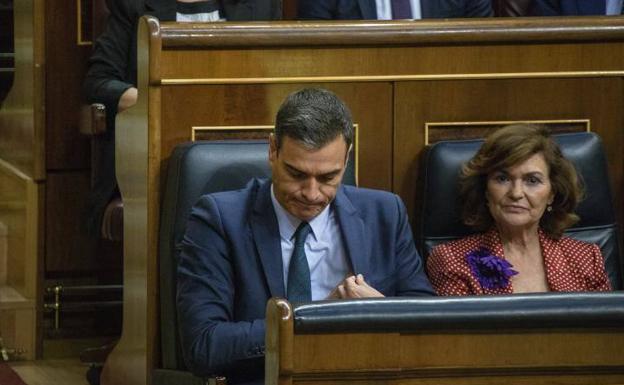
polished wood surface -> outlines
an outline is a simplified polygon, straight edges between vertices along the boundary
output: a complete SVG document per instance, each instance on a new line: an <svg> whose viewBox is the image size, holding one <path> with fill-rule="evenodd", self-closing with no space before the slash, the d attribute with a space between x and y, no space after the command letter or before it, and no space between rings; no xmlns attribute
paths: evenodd
<svg viewBox="0 0 624 385"><path fill-rule="evenodd" d="M299 334L295 332L292 306L283 299L272 299L267 306L266 385L343 383L364 384L491 384L599 384L621 384L624 380L624 354L621 347L624 342L623 328L559 329L537 329L533 328L506 330L476 331L465 330L412 333L386 331L377 333L364 332Z"/></svg>
<svg viewBox="0 0 624 385"><path fill-rule="evenodd" d="M45 87L46 97L45 124L46 166L47 170L88 169L90 154L89 138L79 134L79 113L82 103L82 82L86 71L88 58L91 53L91 45L78 45L77 9L78 1L56 0L47 0L45 4L45 28L46 58Z"/></svg>
<svg viewBox="0 0 624 385"><path fill-rule="evenodd" d="M15 41L20 43L15 44L15 73L12 87L0 109L0 126L2 130L0 137L0 159L4 160L29 177L36 181L42 181L45 177L44 132L45 119L43 106L45 105L44 74L44 52L45 48L44 19L44 2L40 0L14 1L14 35Z"/></svg>
<svg viewBox="0 0 624 385"><path fill-rule="evenodd" d="M0 219L3 229L4 244L1 269L3 269L0 281L0 334L6 347L24 352L16 358L34 359L40 353L39 329L40 309L38 305L40 299L42 247L40 235L42 222L41 211L43 196L42 186L0 160Z"/></svg>
<svg viewBox="0 0 624 385"><path fill-rule="evenodd" d="M105 368L104 384L150 384L150 371L158 365L158 237L160 197L167 160L174 145L192 138L193 127L271 126L279 104L289 92L307 86L321 86L333 90L348 103L360 130L358 156L360 186L391 190L399 194L413 215L419 155L425 147L426 123L460 124L464 123L527 120L561 120L584 121L605 139L611 176L617 194L622 191L622 106L624 65L624 18L589 17L585 18L434 21L370 22L312 22L188 24L162 23L152 18L141 19L139 34L139 105L118 116L117 173L125 205L124 232L124 333ZM618 218L622 219L622 204L617 202Z"/></svg>
<svg viewBox="0 0 624 385"><path fill-rule="evenodd" d="M84 230L84 209L90 188L90 175L88 170L80 171L48 172L46 184L45 209L46 224L45 239L45 272L51 283L68 275L82 285L89 283L118 283L121 268L120 247L113 242L102 239L94 239L86 234ZM63 241L71 236L71 242Z"/></svg>
<svg viewBox="0 0 624 385"><path fill-rule="evenodd" d="M12 88L0 107L0 194L16 193L16 197L9 202L2 196L0 222L7 227L6 241L9 251L6 256L6 287L23 296L23 301L36 311L32 312L36 327L30 335L36 347L27 349L30 359L41 352L42 340L42 294L46 285L109 282L116 276L119 282L120 252L111 247L101 247L99 240L86 238L82 226L84 205L89 189L89 139L79 134L78 121L82 80L91 46L80 45L78 33L78 1L63 1L21 0L13 2L14 20L15 75ZM14 327L21 328L30 327L32 323L24 322Z"/></svg>
<svg viewBox="0 0 624 385"><path fill-rule="evenodd" d="M13 370L19 374L26 384L31 385L88 385L85 375L87 367L76 359L65 359L55 359L35 361L17 362L13 362L10 364Z"/></svg>
<svg viewBox="0 0 624 385"><path fill-rule="evenodd" d="M494 18L482 19L458 19L450 21L443 21L432 19L413 21L400 20L388 21L360 21L356 23L348 21L267 22L214 24L208 23L163 23L162 36L165 49L200 47L263 47L345 46L384 45L394 46L405 45L430 45L440 44L457 45L483 43L516 43L525 44L529 42L539 43L552 42L598 42L619 41L624 38L624 23L620 17L593 16L587 17L529 18L510 20Z"/></svg>
<svg viewBox="0 0 624 385"><path fill-rule="evenodd" d="M44 190L41 182L45 176L45 165L43 153L44 96L42 63L43 55L43 1L26 0L13 2L15 49L15 70L13 85L0 109L0 187L0 221L6 229L6 254L4 259L5 279L0 285L0 334L4 338L6 347L24 352L16 358L34 359L40 352L39 312L41 277L41 265L43 246L41 237L43 221L42 213Z"/></svg>

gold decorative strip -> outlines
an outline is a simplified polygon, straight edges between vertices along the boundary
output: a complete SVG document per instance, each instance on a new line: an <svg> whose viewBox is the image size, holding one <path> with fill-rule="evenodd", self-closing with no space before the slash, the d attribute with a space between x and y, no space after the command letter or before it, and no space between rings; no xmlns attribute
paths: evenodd
<svg viewBox="0 0 624 385"><path fill-rule="evenodd" d="M92 40L86 39L83 35L83 19L82 14L83 8L83 0L76 0L77 18L76 17L77 23L77 46L87 46L92 45ZM87 1L92 3L93 0L85 0Z"/></svg>
<svg viewBox="0 0 624 385"><path fill-rule="evenodd" d="M532 72L510 73L440 74L408 75L379 75L357 76L313 76L291 77L261 77L239 78L167 78L161 79L160 84L165 85L200 85L204 84L208 85L219 84L257 84L290 83L335 82L363 82L386 81L433 80L460 80L483 79L506 79L529 78L563 78L586 77L619 77L624 76L624 71L561 71L557 72Z"/></svg>
<svg viewBox="0 0 624 385"><path fill-rule="evenodd" d="M589 119L537 120L527 119L529 120L497 121L483 121L461 122L426 122L424 131L425 137L425 146L442 140L465 139L473 139L482 138L494 129L503 126L516 123L527 123L545 125L549 127L553 133L591 131L591 123ZM451 137L438 134L452 130L453 134ZM437 131L437 135L431 133Z"/></svg>
<svg viewBox="0 0 624 385"><path fill-rule="evenodd" d="M273 131L274 125L251 125L247 126L193 126L191 130L191 141L204 140L227 140L250 139L261 139L268 138L269 134ZM353 158L355 174L355 179L356 185L359 185L359 124L354 123L354 133Z"/></svg>
<svg viewBox="0 0 624 385"><path fill-rule="evenodd" d="M34 182L33 178L32 178L8 162L2 159L0 159L0 172L4 172L4 173L13 175L24 181L31 182L35 183Z"/></svg>

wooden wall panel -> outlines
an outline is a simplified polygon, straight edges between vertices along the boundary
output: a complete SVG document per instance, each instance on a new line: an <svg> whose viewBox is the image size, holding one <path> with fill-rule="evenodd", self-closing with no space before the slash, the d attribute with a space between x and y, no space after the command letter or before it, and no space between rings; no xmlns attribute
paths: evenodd
<svg viewBox="0 0 624 385"><path fill-rule="evenodd" d="M78 1L57 0L45 1L46 51L46 65L50 70L45 73L46 105L46 166L48 170L89 168L90 139L79 133L78 123L80 107L82 103L82 95L81 86L87 66L87 60L91 52L91 45L78 45L77 7Z"/></svg>
<svg viewBox="0 0 624 385"><path fill-rule="evenodd" d="M0 277L0 335L5 339L5 347L25 350L21 358L34 359L38 352L38 337L36 320L39 315L36 304L39 297L40 277L40 265L42 245L40 236L42 219L41 214L43 187L0 160L0 221L2 225L3 247L0 269L4 269Z"/></svg>
<svg viewBox="0 0 624 385"><path fill-rule="evenodd" d="M32 303L28 303L27 306L22 306L7 308L0 305L0 335L3 341L2 347L10 349L15 349L15 353L9 354L9 359L35 359L37 355L36 328L36 321L37 315Z"/></svg>
<svg viewBox="0 0 624 385"><path fill-rule="evenodd" d="M358 165L359 182L361 186L389 190L392 186L392 171L391 167L392 147L392 88L390 83L384 82L373 83L324 83L222 86L216 85L207 86L181 85L163 87L162 95L162 126L168 128L161 133L162 154L170 154L176 144L190 139L192 126L219 126L274 125L275 115L280 105L288 94L304 87L323 87L334 91L345 101L352 111L354 123L358 125L358 150L360 154Z"/></svg>
<svg viewBox="0 0 624 385"><path fill-rule="evenodd" d="M331 77L336 80L385 80L408 80L412 78L454 78L477 77L481 74L504 77L533 76L546 76L544 69L558 72L581 71L618 71L624 49L621 44L612 42L584 44L581 50L577 44L525 44L521 46L514 44L478 45L474 44L444 46L422 45L400 47L389 44L379 47L350 47L347 42L341 46L313 46L302 49L279 49L248 47L237 51L218 46L205 50L176 50L168 53L163 59L160 75L164 83L201 79L207 82L225 82L264 81L270 83L291 79L296 82L299 78L314 80L314 77ZM459 61L445 58L462 58ZM198 64L188 65L189 61Z"/></svg>
<svg viewBox="0 0 624 385"><path fill-rule="evenodd" d="M0 1L0 107L13 82L14 58L13 25L13 4L12 0L5 1Z"/></svg>
<svg viewBox="0 0 624 385"><path fill-rule="evenodd" d="M119 245L86 235L83 226L83 218L86 201L90 187L90 176L88 171L48 173L46 188L45 257L45 272L46 278L67 278L106 276L121 268Z"/></svg>
<svg viewBox="0 0 624 385"><path fill-rule="evenodd" d="M589 119L591 130L602 136L609 161L609 169L614 197L620 197L623 192L622 148L624 148L623 114L621 109L616 107L624 102L623 83L620 77L608 78L571 78L475 80L430 81L397 83L395 87L396 110L394 156L394 179L393 190L403 198L410 212L414 211L417 188L419 157L425 145L425 122L462 122L512 120ZM623 223L623 206L620 198L615 200L619 223Z"/></svg>
<svg viewBox="0 0 624 385"><path fill-rule="evenodd" d="M15 58L15 74L11 90L4 101L0 110L0 127L2 131L0 138L0 159L4 160L33 180L38 181L45 179L44 138L44 106L45 100L43 79L44 71L44 5L42 0L25 0L13 2L14 16Z"/></svg>

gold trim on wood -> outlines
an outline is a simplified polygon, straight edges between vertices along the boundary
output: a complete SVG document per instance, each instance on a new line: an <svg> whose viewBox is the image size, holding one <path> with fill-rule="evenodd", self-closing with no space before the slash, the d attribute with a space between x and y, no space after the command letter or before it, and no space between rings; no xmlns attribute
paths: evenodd
<svg viewBox="0 0 624 385"><path fill-rule="evenodd" d="M239 78L165 78L161 79L160 84L165 85L203 85L226 84L266 84L328 82L363 82L386 81L432 80L460 80L483 79L506 79L529 78L563 78L586 77L619 77L624 76L624 71L559 71L557 72L531 72L509 73L439 74L409 75L379 75L357 76L313 76L291 77L261 77Z"/></svg>
<svg viewBox="0 0 624 385"><path fill-rule="evenodd" d="M24 181L33 182L34 184L34 179L30 177L8 162L2 159L0 159L0 171L3 171L7 173L15 176Z"/></svg>
<svg viewBox="0 0 624 385"><path fill-rule="evenodd" d="M198 140L198 133L205 131L215 132L216 131L273 131L274 127L273 125L249 125L247 126L193 126L191 130L191 140L194 141ZM354 122L354 159L355 181L356 185L359 185L359 124Z"/></svg>
<svg viewBox="0 0 624 385"><path fill-rule="evenodd" d="M591 132L591 123L590 119L563 119L539 120L530 119L526 120L495 121L477 121L455 122L426 122L424 131L425 139L425 145L430 145L430 132L431 128L439 127L462 127L503 126L516 123L527 123L545 125L560 125L567 124L584 125L587 132Z"/></svg>
<svg viewBox="0 0 624 385"><path fill-rule="evenodd" d="M201 133L203 131L207 131L211 132L218 131L273 131L274 127L273 125L252 125L248 126L192 126L191 139L193 141L200 140L202 139L197 139L197 133Z"/></svg>
<svg viewBox="0 0 624 385"><path fill-rule="evenodd" d="M82 28L83 23L82 12L82 1L85 1L83 0L76 0L77 18L77 39L76 41L78 46L87 46L92 45L92 41L83 39ZM89 1L94 1L92 0L86 0Z"/></svg>

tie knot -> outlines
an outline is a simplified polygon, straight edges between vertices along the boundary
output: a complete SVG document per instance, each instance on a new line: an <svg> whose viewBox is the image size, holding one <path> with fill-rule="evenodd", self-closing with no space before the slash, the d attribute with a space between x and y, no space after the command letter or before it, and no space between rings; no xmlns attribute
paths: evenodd
<svg viewBox="0 0 624 385"><path fill-rule="evenodd" d="M299 244L305 241L308 235L312 230L311 227L308 222L304 221L302 221L296 230L294 235L296 244Z"/></svg>

